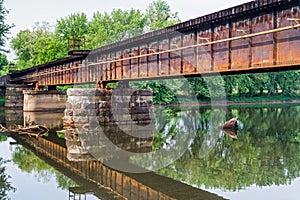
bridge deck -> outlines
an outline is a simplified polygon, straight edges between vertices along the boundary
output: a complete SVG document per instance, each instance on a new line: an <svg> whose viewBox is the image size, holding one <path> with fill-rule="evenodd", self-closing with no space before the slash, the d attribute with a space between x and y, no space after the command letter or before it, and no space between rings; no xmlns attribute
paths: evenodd
<svg viewBox="0 0 300 200"><path fill-rule="evenodd" d="M88 55L69 57L25 70L10 74L13 82L36 82L40 85L57 85L95 83L100 80L107 82L123 80L133 80L167 78L186 76L194 76L207 75L219 73L224 74L259 72L266 70L276 70L299 69L300 63L300 53L299 49L300 43L300 2L296 0L257 0L191 20L163 29L125 40L117 43L92 50Z"/></svg>

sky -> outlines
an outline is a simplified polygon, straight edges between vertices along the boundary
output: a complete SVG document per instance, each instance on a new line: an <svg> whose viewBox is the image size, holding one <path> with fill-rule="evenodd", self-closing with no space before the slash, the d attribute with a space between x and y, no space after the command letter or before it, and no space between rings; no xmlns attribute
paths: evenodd
<svg viewBox="0 0 300 200"><path fill-rule="evenodd" d="M14 37L20 30L31 29L36 22L48 22L54 26L56 21L61 18L65 18L72 13L83 12L89 17L92 17L93 13L98 11L101 12L110 12L114 9L119 9L127 10L131 8L138 9L145 11L147 7L152 1L150 0L46 0L4 0L5 7L10 11L6 21L9 24L14 24L15 26L11 31L9 38ZM164 0L170 5L172 12L177 12L181 20L184 21L195 18L224 9L250 1L251 0L205 0L207 1L199 0ZM14 58L13 52L7 56L9 60Z"/></svg>

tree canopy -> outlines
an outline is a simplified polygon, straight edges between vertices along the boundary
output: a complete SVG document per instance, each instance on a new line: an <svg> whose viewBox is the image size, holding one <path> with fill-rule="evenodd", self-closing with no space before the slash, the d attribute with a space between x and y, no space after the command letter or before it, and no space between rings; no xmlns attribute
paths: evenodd
<svg viewBox="0 0 300 200"><path fill-rule="evenodd" d="M8 64L7 58L5 54L3 54L8 52L4 47L7 39L7 35L10 33L10 29L14 26L13 25L7 24L6 21L6 17L9 12L8 11L5 7L4 4L4 0L0 0L0 75L3 75L3 73L1 72Z"/></svg>
<svg viewBox="0 0 300 200"><path fill-rule="evenodd" d="M6 167L4 166L7 161L3 160L4 159L0 157L0 199L5 199L9 198L7 196L9 191L15 191L15 189L12 185L12 184L9 180L11 177L7 174L6 173Z"/></svg>
<svg viewBox="0 0 300 200"><path fill-rule="evenodd" d="M166 27L175 23L179 22L178 14L172 12L169 5L163 1L159 0L150 4L145 13L137 9L131 9L127 10L115 9L110 12L95 12L90 20L85 13L74 13L66 17L58 19L54 26L54 30L49 29L50 25L48 22L36 23L33 28L20 31L11 41L11 47L16 52L17 58L16 69L22 69L45 63L51 61L67 56L68 50L68 39L73 37L86 38L86 48L91 49L123 40L135 36L139 35L147 31Z"/></svg>
<svg viewBox="0 0 300 200"><path fill-rule="evenodd" d="M7 52L7 51L3 49L4 46L7 38L7 34L11 33L10 32L10 30L13 26L6 23L6 17L9 12L8 11L5 7L4 4L4 0L0 0L0 53Z"/></svg>

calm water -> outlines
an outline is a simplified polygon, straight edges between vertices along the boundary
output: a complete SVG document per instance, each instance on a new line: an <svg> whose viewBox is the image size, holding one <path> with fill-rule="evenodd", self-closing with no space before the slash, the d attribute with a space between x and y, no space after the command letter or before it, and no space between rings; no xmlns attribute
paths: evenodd
<svg viewBox="0 0 300 200"><path fill-rule="evenodd" d="M33 138L26 138L28 142L38 146L34 149L18 140L23 146L15 143L14 139L0 135L0 159L10 162L0 163L0 168L5 168L0 175L11 176L6 182L16 189L8 191L8 197L12 199L74 199L69 196L75 193L80 193L88 199L120 199L117 193L127 195L133 199L151 199L154 195L157 200L160 194L166 199L170 197L178 199L289 199L300 199L300 105L282 105L272 106L252 105L247 107L209 108L193 108L159 107L155 108L155 122L153 130L154 135L151 148L160 153L148 155L149 144L140 140L138 148L132 145L132 141L109 131L116 130L111 128L104 134L109 135L115 145L136 153L140 150L143 154L129 154L130 164L155 170L155 173L139 174L117 172L121 169L102 158L108 154L99 154L99 142L89 142L84 134L80 140L85 141L78 145L84 146L88 153L84 152L79 153L73 149L73 154L63 150L72 145L56 135L56 131L62 128L62 113L42 114L4 111L0 113L1 124L7 127L17 124L22 124L28 117L40 124L46 125L52 129L47 137L41 140ZM236 139L229 134L221 131L216 127L232 117L239 117L239 128ZM117 171L110 170L98 163L99 159L109 166L117 169ZM106 188L87 181L87 179L101 182ZM138 195L132 189L134 185L138 186ZM107 187L113 187L115 192L111 192ZM118 182L121 176L122 187ZM84 176L77 176L83 171ZM131 131L136 129L131 127Z"/></svg>

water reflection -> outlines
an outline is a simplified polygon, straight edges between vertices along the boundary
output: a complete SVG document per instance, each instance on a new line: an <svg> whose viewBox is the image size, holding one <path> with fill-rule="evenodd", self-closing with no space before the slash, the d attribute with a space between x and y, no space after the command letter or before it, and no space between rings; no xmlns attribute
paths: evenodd
<svg viewBox="0 0 300 200"><path fill-rule="evenodd" d="M0 181L1 185L0 190L0 195L1 199L3 199L7 198L9 190L10 191L15 191L15 188L9 180L11 177L6 172L6 168L5 164L7 161L0 157ZM1 136L0 134L0 137L2 140Z"/></svg>
<svg viewBox="0 0 300 200"><path fill-rule="evenodd" d="M36 124L50 128L59 127L61 128L63 125L62 121L63 115L63 113L61 112L50 112L52 113L46 112L24 112L23 115L24 120L24 124L29 121L35 122Z"/></svg>
<svg viewBox="0 0 300 200"><path fill-rule="evenodd" d="M227 109L226 120L237 116L241 122L238 131L238 139L231 138L236 132L222 133L218 126L225 122L220 119L213 123L212 110L208 108L179 110L175 107L163 107L155 108L156 122L147 130L152 132L153 138L137 138L124 133L124 130L135 132L131 135L143 134L136 129L129 126L119 127L114 126L100 127L105 137L118 148L135 153L146 153L162 149L166 150L180 146L180 140L174 140L175 136L190 143L189 147L180 158L168 166L151 173L140 174L124 173L110 168L103 164L103 160L108 159L102 156L118 156L118 152L112 153L105 147L106 143L98 134L91 135L88 131L80 135L72 134L59 134L61 138L57 138L56 131L61 129L55 128L48 137L38 138L13 136L18 143L24 145L15 147L13 151L13 162L21 169L28 172L35 171L42 180L53 175L56 177L59 187L70 191L70 198L92 192L96 198L105 199L125 198L130 199L224 199L214 193L220 194L219 190L237 193L250 187L266 187L265 192L272 185L292 187L295 179L300 178L300 106L259 107L232 107ZM131 166L152 166L154 161L147 157L138 157L130 156L127 160ZM166 162L170 162L168 155L163 155ZM188 135L192 131L196 134L194 138ZM56 171L45 165L45 162L56 169ZM223 109L215 109L214 112L223 112ZM210 189L213 193L206 192L202 189ZM24 117L17 117L22 119L20 123L24 123ZM245 193L250 197L255 194L251 193ZM57 121L61 121L61 117L56 116ZM60 123L51 122L52 126ZM2 135L0 140L7 140ZM13 118L5 115L5 119ZM273 199L278 198L271 194ZM12 124L10 120L6 124ZM60 173L66 174L68 178ZM36 154L40 159L36 159Z"/></svg>
<svg viewBox="0 0 300 200"><path fill-rule="evenodd" d="M76 128L71 126L67 127L64 127L63 133L65 134L66 143L68 150L68 158L73 161L90 160L98 160L104 162L112 162L112 160L116 160L113 162L121 162L124 164L120 159L122 157L124 158L128 156L122 155L121 149L129 152L138 153L152 152L152 145L153 137L148 137L149 135L153 136L154 132L154 124L148 124L146 130L144 126L142 126L139 129L138 126L128 125L114 125L100 126L96 129L92 130L89 129L84 132L78 132ZM135 137L139 135L141 137ZM109 145L112 143L114 145Z"/></svg>
<svg viewBox="0 0 300 200"><path fill-rule="evenodd" d="M239 191L253 185L259 186L282 185L287 185L292 183L296 178L300 176L300 147L298 138L300 133L300 107L271 107L265 108L261 107L255 108L231 108L227 114L229 120L236 115L243 124L243 128L239 132L239 136L238 140L234 140L230 137L219 137L213 149L204 158L201 147L208 131L209 123L209 109L201 111L208 114L199 118L198 123L202 125L198 127L197 136L190 148L180 159L168 167L158 171L158 173L187 183L199 187L212 188L233 191Z"/></svg>
<svg viewBox="0 0 300 200"><path fill-rule="evenodd" d="M216 195L158 175L153 173L139 174L121 173L106 166L98 160L86 158L87 159L80 159L75 162L68 159L67 156L68 151L65 146L61 144L61 139L53 137L54 132L51 130L48 137L33 137L15 134L9 135L23 146L16 146L13 151L13 162L23 171L30 173L35 172L43 181L47 181L47 178L54 174L57 180L60 181L59 185L66 183L65 187L70 191L69 198L78 197L87 192L92 192L98 199L186 199L190 197L201 199L224 199ZM109 127L103 128L107 138L111 137L114 144L118 145L122 148L137 152L147 152L152 150L152 142L153 138L147 138L139 141L130 139L122 132L120 127ZM69 179L59 176L60 173L56 174L57 170L71 178L75 182L69 182ZM122 127L122 130L128 129L128 127ZM56 171L49 167L49 165L54 167ZM137 129L130 129L136 133ZM99 148L95 144L94 148ZM127 141L128 143L120 142Z"/></svg>

